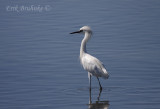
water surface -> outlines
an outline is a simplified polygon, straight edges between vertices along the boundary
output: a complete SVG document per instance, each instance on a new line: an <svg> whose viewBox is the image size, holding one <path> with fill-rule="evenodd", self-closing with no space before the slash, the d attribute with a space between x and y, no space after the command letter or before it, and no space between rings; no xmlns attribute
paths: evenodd
<svg viewBox="0 0 160 109"><path fill-rule="evenodd" d="M89 0L84 2L81 0L73 0L45 1L41 0L37 1L16 0L12 1L6 0L0 2L0 74L0 107L3 109L36 109L48 109L55 108L60 109L64 108L71 109L78 109L97 108L122 109L126 108L135 109L159 109L160 105L160 66L160 30L160 1L158 0L150 1L152 0L128 0L117 0L113 1L107 0L102 0L98 1L94 0ZM101 60L105 65L111 77L107 80L101 79L103 90L100 97L99 96L98 82L97 82L96 78L92 78L92 91L90 95L87 74L79 64L79 50L80 42L84 36L80 35L70 35L69 33L76 30L85 25L90 25L93 31L93 36L87 45L88 52ZM27 7L39 7L43 8L42 11L34 10L21 10L22 6ZM18 7L19 11L17 13L16 9L10 7ZM88 105L91 96L92 104Z"/></svg>

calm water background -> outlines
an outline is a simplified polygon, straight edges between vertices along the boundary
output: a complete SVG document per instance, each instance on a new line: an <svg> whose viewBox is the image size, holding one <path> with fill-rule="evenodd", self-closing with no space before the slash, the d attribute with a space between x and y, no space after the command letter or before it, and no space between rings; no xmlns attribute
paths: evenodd
<svg viewBox="0 0 160 109"><path fill-rule="evenodd" d="M104 105L104 107L111 109L160 109L160 0L154 0L88 0L84 1L80 0L26 0L1 0L0 3L0 108L3 109L80 109L94 108L88 105L89 101L89 91L87 73L79 64L79 50L80 42L84 36L80 35L70 35L69 33L74 31L85 25L90 25L94 33L92 38L88 43L87 48L89 53L100 59L105 65L111 77L107 80L101 80L103 86L103 90L100 98L100 102L109 102L109 105ZM98 83L95 77L92 80L92 103L96 102L99 91ZM25 7L42 7L42 11L32 10L22 10L23 5ZM103 105L95 105L95 107L101 106L103 109ZM11 7L18 7L18 11L14 8Z"/></svg>

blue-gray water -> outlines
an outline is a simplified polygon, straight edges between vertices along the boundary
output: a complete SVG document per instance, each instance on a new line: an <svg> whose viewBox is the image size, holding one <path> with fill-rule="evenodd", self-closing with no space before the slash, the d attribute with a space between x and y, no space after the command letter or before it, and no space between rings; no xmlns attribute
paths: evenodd
<svg viewBox="0 0 160 109"><path fill-rule="evenodd" d="M105 108L114 109L160 109L160 0L74 0L7 0L1 0L0 3L0 108L3 109L79 109L96 108L101 109ZM79 48L83 35L70 35L69 33L77 30L84 25L89 25L93 31L93 36L87 45L87 51L101 60L105 65L111 77L107 80L101 79L103 90L100 97L100 101L96 103L99 92L99 87L96 78L92 78L92 101L93 105L88 105L89 101L89 92L88 75L79 64ZM30 10L25 9L24 7L30 8Z"/></svg>

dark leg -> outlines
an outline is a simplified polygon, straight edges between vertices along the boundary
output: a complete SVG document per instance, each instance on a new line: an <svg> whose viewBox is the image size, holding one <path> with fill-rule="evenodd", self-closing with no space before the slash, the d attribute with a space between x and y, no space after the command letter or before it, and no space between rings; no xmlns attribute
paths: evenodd
<svg viewBox="0 0 160 109"><path fill-rule="evenodd" d="M98 102L99 102L102 90L99 90L99 94L97 98Z"/></svg>
<svg viewBox="0 0 160 109"><path fill-rule="evenodd" d="M89 94L89 104L92 104L92 101L91 98L92 100L91 95L91 89L90 87Z"/></svg>
<svg viewBox="0 0 160 109"><path fill-rule="evenodd" d="M97 77L99 83L100 89L101 92L102 88L99 78Z"/></svg>
<svg viewBox="0 0 160 109"><path fill-rule="evenodd" d="M88 72L89 84L90 85L89 88L89 93L90 95L89 100L89 104L93 103L92 102L91 99L91 76L89 72Z"/></svg>
<svg viewBox="0 0 160 109"><path fill-rule="evenodd" d="M91 92L91 75L89 75L89 79L90 89Z"/></svg>

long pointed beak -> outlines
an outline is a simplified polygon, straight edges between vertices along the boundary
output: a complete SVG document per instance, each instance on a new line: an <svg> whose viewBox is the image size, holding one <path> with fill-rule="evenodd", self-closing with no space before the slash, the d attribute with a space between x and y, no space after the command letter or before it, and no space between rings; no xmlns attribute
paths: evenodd
<svg viewBox="0 0 160 109"><path fill-rule="evenodd" d="M81 30L74 32L73 32L69 34L81 33L83 31Z"/></svg>

